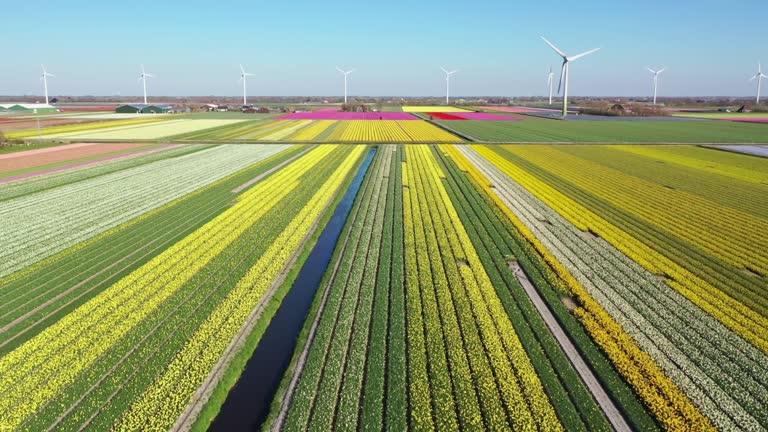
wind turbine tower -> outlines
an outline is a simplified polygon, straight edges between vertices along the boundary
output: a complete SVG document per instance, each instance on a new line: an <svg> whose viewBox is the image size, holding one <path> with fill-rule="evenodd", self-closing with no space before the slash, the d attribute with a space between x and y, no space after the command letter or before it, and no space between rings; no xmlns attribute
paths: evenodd
<svg viewBox="0 0 768 432"><path fill-rule="evenodd" d="M548 76L547 83L549 90L549 105L552 105L553 91L554 78L554 74L551 67L550 66Z"/></svg>
<svg viewBox="0 0 768 432"><path fill-rule="evenodd" d="M242 65L240 65L241 72L240 77L240 81L242 81L243 87L243 106L247 105L246 81L246 77L249 76L253 76L253 74L245 71Z"/></svg>
<svg viewBox="0 0 768 432"><path fill-rule="evenodd" d="M141 73L139 78L142 82L143 86L143 100L145 105L148 104L147 99L146 79L149 78L153 78L154 76L148 73L146 73L143 64L141 66Z"/></svg>
<svg viewBox="0 0 768 432"><path fill-rule="evenodd" d="M335 68L344 76L344 103L346 106L347 102L347 76L356 70L354 68L347 71L342 70L338 67Z"/></svg>
<svg viewBox="0 0 768 432"><path fill-rule="evenodd" d="M653 74L652 82L653 86L653 105L656 105L657 96L658 78L660 74L664 71L665 71L665 67L657 71L650 68L646 68L647 70Z"/></svg>
<svg viewBox="0 0 768 432"><path fill-rule="evenodd" d="M450 83L450 79L451 75L457 72L457 70L449 71L442 67L441 66L441 70L446 74L446 105L449 104Z"/></svg>
<svg viewBox="0 0 768 432"><path fill-rule="evenodd" d="M49 98L48 91L47 78L50 77L55 77L55 75L48 73L45 68L44 65L41 65L42 71L41 80L43 81L44 87L45 104L49 104Z"/></svg>
<svg viewBox="0 0 768 432"><path fill-rule="evenodd" d="M569 73L569 64L573 61L599 50L601 48L596 48L570 57L568 56L549 41L542 36L541 38L559 55L563 58L560 81L558 88L558 94L562 87L563 93L563 103L562 114L565 119L567 113L568 95Z"/></svg>
<svg viewBox="0 0 768 432"><path fill-rule="evenodd" d="M761 68L761 63L759 63L758 66L758 71L750 80L750 81L757 80L757 86L756 105L759 105L760 101L761 87L761 82L763 78L768 78L768 76L764 75Z"/></svg>

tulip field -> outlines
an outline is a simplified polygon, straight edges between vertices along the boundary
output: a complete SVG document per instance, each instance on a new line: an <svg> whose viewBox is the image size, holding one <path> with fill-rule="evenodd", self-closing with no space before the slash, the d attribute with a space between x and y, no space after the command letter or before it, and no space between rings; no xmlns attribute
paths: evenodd
<svg viewBox="0 0 768 432"><path fill-rule="evenodd" d="M241 408L242 424L280 431L489 430L604 431L764 431L768 424L768 159L695 145L502 144L465 142L467 137L510 134L553 140L577 130L590 140L611 134L618 122L561 122L527 118L524 111L490 114L449 107L406 107L395 113L342 113L330 110L250 118L141 117L47 126L39 132L73 144L0 154L0 431L190 431L216 430L216 415L232 415L227 396L236 385L271 386L263 380L246 380L247 372L279 366L265 406ZM671 136L689 125L700 124L699 134L758 130L736 122L680 120L649 131L638 121L625 134ZM275 353L262 351L286 314L297 320L298 334L281 334ZM322 278L314 296L301 294L298 273L308 269ZM312 251L328 250L328 265L304 265ZM289 299L297 293L313 302L306 316ZM337 227L338 240L318 241L326 227Z"/></svg>

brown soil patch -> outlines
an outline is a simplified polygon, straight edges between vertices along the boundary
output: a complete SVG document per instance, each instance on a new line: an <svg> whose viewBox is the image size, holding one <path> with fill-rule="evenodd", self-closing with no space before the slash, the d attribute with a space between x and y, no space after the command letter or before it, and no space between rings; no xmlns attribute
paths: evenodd
<svg viewBox="0 0 768 432"><path fill-rule="evenodd" d="M21 152L3 155L7 157L0 158L0 173L10 172L74 160L91 156L96 156L106 154L142 147L147 147L146 143L111 143L107 144L76 144L69 146L52 147L26 152Z"/></svg>

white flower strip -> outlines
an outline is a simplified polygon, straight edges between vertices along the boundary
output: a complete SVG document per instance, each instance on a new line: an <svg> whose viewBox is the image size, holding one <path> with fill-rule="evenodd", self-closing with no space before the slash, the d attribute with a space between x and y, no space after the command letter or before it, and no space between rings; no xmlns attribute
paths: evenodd
<svg viewBox="0 0 768 432"><path fill-rule="evenodd" d="M604 241L582 232L537 198L471 149L462 146L462 151L493 183L497 195L534 233L551 252L659 365L665 372L718 427L725 430L765 430L749 412L760 413L768 402L768 359L763 353L723 326L672 288L659 281L633 261Z"/></svg>
<svg viewBox="0 0 768 432"><path fill-rule="evenodd" d="M0 277L7 275L154 209L271 156L288 147L277 145L225 145L167 160L152 163L22 197L0 203L0 217L3 221L0 231Z"/></svg>

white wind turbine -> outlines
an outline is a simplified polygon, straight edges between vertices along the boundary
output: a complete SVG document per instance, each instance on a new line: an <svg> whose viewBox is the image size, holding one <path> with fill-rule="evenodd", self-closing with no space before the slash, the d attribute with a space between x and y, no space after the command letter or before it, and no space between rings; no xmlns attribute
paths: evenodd
<svg viewBox="0 0 768 432"><path fill-rule="evenodd" d="M559 55L563 58L560 81L558 88L558 94L562 86L563 90L563 109L562 111L563 117L566 117L567 113L569 74L569 64L573 61L599 50L601 48L596 48L571 57L568 56L545 38L542 36L541 38Z"/></svg>
<svg viewBox="0 0 768 432"><path fill-rule="evenodd" d="M42 71L41 80L43 81L44 87L45 104L49 104L48 87L47 82L47 78L50 77L55 77L55 75L48 73L45 68L44 65L41 65Z"/></svg>
<svg viewBox="0 0 768 432"><path fill-rule="evenodd" d="M249 76L253 76L253 74L245 71L242 65L240 65L241 72L240 77L240 81L242 81L243 87L243 105L245 106L247 105L246 88L246 77Z"/></svg>
<svg viewBox="0 0 768 432"><path fill-rule="evenodd" d="M143 84L143 95L144 105L148 104L147 99L146 78L153 78L154 76L148 73L146 73L143 64L141 66L141 73L139 77L139 80L141 80Z"/></svg>
<svg viewBox="0 0 768 432"><path fill-rule="evenodd" d="M338 67L335 68L344 76L344 103L346 106L347 102L347 76L356 70L354 68L347 71L345 71Z"/></svg>
<svg viewBox="0 0 768 432"><path fill-rule="evenodd" d="M758 71L751 79L750 77L750 81L757 79L757 86L756 105L758 105L760 101L761 86L761 82L763 78L768 78L768 76L764 75L762 72L761 63L759 63L758 66Z"/></svg>
<svg viewBox="0 0 768 432"><path fill-rule="evenodd" d="M457 70L449 71L442 67L441 66L441 70L446 74L446 105L449 104L449 100L450 82L450 76L455 73L458 72Z"/></svg>
<svg viewBox="0 0 768 432"><path fill-rule="evenodd" d="M549 90L549 105L552 105L553 91L554 78L554 74L551 67L550 66L548 76L547 83Z"/></svg>
<svg viewBox="0 0 768 432"><path fill-rule="evenodd" d="M653 105L656 105L657 96L658 78L661 73L665 71L665 67L657 71L647 67L646 69L653 74L652 82L653 84Z"/></svg>

